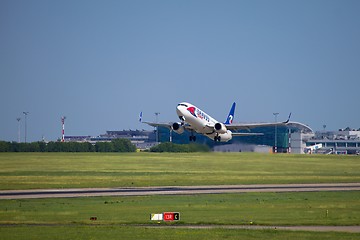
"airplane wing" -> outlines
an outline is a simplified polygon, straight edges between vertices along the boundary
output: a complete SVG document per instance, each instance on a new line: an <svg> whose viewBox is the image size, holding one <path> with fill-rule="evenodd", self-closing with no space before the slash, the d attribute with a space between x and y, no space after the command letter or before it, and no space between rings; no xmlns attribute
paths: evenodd
<svg viewBox="0 0 360 240"><path fill-rule="evenodd" d="M262 127L266 127L285 126L290 128L294 128L306 133L312 133L313 131L310 127L304 124L297 122L290 122L291 113L290 113L287 120L283 122L263 123L241 123L229 124L225 124L226 128L230 130L249 130L253 128Z"/></svg>
<svg viewBox="0 0 360 240"><path fill-rule="evenodd" d="M147 122L143 122L141 123L145 123L153 127L165 127L169 129L170 130L172 129L173 123L174 122L163 123L159 123ZM183 127L187 130L191 130L189 131L193 130L192 126L191 126L187 124L183 125Z"/></svg>
<svg viewBox="0 0 360 240"><path fill-rule="evenodd" d="M172 123L168 122L170 123L159 123L147 122L143 122L141 123L145 123L153 127L165 127L171 129L172 125Z"/></svg>
<svg viewBox="0 0 360 240"><path fill-rule="evenodd" d="M310 133L314 131L311 128L304 124L296 122L292 122L286 121L287 122L268 123L241 123L225 124L226 128L230 130L249 130L253 128L264 127L270 127L281 126L299 129L300 130L306 133L308 132Z"/></svg>

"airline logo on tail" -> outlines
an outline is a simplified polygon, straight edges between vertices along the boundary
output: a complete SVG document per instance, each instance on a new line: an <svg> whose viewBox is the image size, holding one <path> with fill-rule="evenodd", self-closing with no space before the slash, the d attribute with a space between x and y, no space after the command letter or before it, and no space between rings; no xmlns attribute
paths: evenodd
<svg viewBox="0 0 360 240"><path fill-rule="evenodd" d="M233 116L231 115L229 115L227 120L226 123L232 124L233 122Z"/></svg>
<svg viewBox="0 0 360 240"><path fill-rule="evenodd" d="M234 115L236 105L235 101L232 106L228 116L224 124L231 124L233 123Z"/></svg>

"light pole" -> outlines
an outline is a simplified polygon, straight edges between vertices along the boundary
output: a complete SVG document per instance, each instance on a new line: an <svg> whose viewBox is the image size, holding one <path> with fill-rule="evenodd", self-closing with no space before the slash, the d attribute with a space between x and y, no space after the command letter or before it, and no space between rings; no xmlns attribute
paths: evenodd
<svg viewBox="0 0 360 240"><path fill-rule="evenodd" d="M274 148L274 152L277 153L277 115L280 113L276 112L274 113L273 114L275 118L275 135Z"/></svg>
<svg viewBox="0 0 360 240"><path fill-rule="evenodd" d="M20 143L20 133L21 127L20 124L21 126L20 122L21 118L19 116L16 120L18 121L18 143Z"/></svg>
<svg viewBox="0 0 360 240"><path fill-rule="evenodd" d="M61 118L62 126L62 137L61 142L65 142L65 130L64 125L65 127L65 122L66 116L62 116Z"/></svg>
<svg viewBox="0 0 360 240"><path fill-rule="evenodd" d="M28 116L29 112L23 112L23 113L25 116L25 144L27 141L27 114Z"/></svg>
<svg viewBox="0 0 360 240"><path fill-rule="evenodd" d="M156 126L156 127L156 143L160 142L159 141L158 128L158 126ZM156 119L156 123L158 123L158 115L161 113L159 112L155 112Z"/></svg>

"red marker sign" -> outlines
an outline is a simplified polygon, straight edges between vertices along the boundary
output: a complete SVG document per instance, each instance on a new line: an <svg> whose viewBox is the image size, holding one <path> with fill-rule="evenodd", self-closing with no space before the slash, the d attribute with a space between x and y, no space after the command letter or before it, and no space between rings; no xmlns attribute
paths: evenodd
<svg viewBox="0 0 360 240"><path fill-rule="evenodd" d="M163 215L163 220L166 221L179 221L180 219L180 213L178 212L164 212Z"/></svg>
<svg viewBox="0 0 360 240"><path fill-rule="evenodd" d="M164 212L163 215L163 220L166 221L174 221L174 213L172 212Z"/></svg>

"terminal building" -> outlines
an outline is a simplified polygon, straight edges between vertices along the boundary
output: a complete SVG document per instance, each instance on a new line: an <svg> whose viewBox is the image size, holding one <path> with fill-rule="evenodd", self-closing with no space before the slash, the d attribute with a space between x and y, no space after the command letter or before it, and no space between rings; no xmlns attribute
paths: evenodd
<svg viewBox="0 0 360 240"><path fill-rule="evenodd" d="M116 130L117 131L106 131L106 133L95 137L89 136L65 136L64 138L65 142L89 142L93 144L97 142L109 142L115 139L128 139L139 149L148 149L156 145L156 135L154 131L138 130L124 130L120 131Z"/></svg>
<svg viewBox="0 0 360 240"><path fill-rule="evenodd" d="M264 135L255 136L235 137L230 141L226 143L221 143L215 142L203 135L197 135L197 143L207 145L215 151L228 152L272 152L276 141L277 145L277 152L282 153L293 153L302 154L307 153L330 154L359 154L360 150L360 129L353 129L347 128L336 131L327 131L305 132L294 129L289 129L285 127L278 127L275 142L275 129L272 127L253 128L251 132L260 133ZM173 142L179 144L185 144L189 143L189 139L190 133L186 132L182 134L178 134L166 128L159 127L158 131L136 130L109 131L96 137L86 136L65 136L65 141L88 142L92 143L109 141L120 138L128 139L139 149L148 149L154 146L160 142Z"/></svg>
<svg viewBox="0 0 360 240"><path fill-rule="evenodd" d="M360 128L356 130L348 127L337 131L317 131L314 133L309 134L299 133L293 133L291 136L291 144L292 152L297 153L312 153L335 154L360 154ZM312 148L317 145L316 149Z"/></svg>

